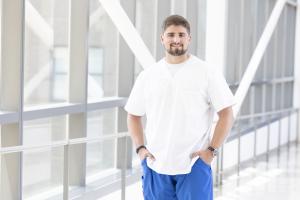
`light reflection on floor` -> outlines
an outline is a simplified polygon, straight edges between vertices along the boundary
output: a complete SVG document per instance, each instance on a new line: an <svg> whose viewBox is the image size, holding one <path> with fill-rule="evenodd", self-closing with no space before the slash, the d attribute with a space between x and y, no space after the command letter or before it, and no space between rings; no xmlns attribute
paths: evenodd
<svg viewBox="0 0 300 200"><path fill-rule="evenodd" d="M300 195L300 146L297 150L293 145L290 149L286 148L282 149L279 157L275 155L270 156L269 163L262 161L257 162L255 168L251 166L240 171L239 177L235 174L225 178L221 187L214 188L215 200L291 200L295 200L299 199ZM142 200L141 182L131 185L126 188L126 200ZM118 191L97 200L116 200L121 199L121 193Z"/></svg>

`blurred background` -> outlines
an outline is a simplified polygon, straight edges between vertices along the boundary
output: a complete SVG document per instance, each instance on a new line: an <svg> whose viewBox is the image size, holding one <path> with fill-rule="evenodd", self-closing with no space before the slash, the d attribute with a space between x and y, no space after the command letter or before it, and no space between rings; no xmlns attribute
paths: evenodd
<svg viewBox="0 0 300 200"><path fill-rule="evenodd" d="M300 184L299 139L300 69L300 27L299 0L228 0L224 1L210 0L38 0L0 0L0 123L1 165L0 176L1 184L0 199L6 200L17 199L36 200L47 199L67 199L136 200L143 199L142 194L140 162L136 155L127 130L126 113L123 109L136 77L143 69L164 56L164 50L160 42L161 24L164 18L172 14L178 14L187 18L191 25L192 42L188 51L222 70L230 88L241 106L236 108L236 120L233 128L218 157L213 164L215 199L223 200L244 199L296 199L300 194L295 187ZM248 69L253 69L254 74L246 73Z"/></svg>

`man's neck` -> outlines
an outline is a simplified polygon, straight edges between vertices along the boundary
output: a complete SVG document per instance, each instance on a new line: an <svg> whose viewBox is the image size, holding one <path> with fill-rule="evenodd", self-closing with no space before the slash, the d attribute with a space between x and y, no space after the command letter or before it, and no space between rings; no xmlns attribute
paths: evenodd
<svg viewBox="0 0 300 200"><path fill-rule="evenodd" d="M166 57L165 58L167 63L173 64L177 64L185 62L190 56L187 52L186 54L179 56L175 56L171 55L168 53L166 53Z"/></svg>

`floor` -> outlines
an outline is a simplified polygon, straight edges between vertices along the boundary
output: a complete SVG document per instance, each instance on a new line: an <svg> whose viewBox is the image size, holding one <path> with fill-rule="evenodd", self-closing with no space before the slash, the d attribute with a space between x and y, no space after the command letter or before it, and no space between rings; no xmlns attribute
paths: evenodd
<svg viewBox="0 0 300 200"><path fill-rule="evenodd" d="M255 167L252 165L241 170L239 176L235 174L227 177L224 177L222 186L214 188L214 192L215 200L296 200L300 199L300 146L292 145L290 148L286 147L282 148L279 154L276 152L270 155L268 163L264 157L259 161L257 161ZM126 188L126 200L143 200L141 189L141 182L131 185ZM121 199L121 192L118 191L97 200L114 200Z"/></svg>
<svg viewBox="0 0 300 200"><path fill-rule="evenodd" d="M215 200L284 200L295 200L300 199L300 146L296 147L295 145L288 148L286 147L281 150L278 157L277 151L274 155L271 155L268 163L264 160L259 161L256 165L256 167L248 167L241 171L240 176L233 175L224 179L223 186L215 189Z"/></svg>

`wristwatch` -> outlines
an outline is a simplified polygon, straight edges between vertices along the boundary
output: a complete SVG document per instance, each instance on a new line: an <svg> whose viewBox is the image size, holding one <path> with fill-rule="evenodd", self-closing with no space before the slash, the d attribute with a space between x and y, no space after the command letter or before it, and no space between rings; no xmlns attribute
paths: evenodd
<svg viewBox="0 0 300 200"><path fill-rule="evenodd" d="M148 149L145 147L147 146L141 145L140 146L136 148L136 154L138 154L140 150L144 148L144 149Z"/></svg>
<svg viewBox="0 0 300 200"><path fill-rule="evenodd" d="M218 150L211 146L210 145L207 149L212 152L213 157L217 156L218 154Z"/></svg>

